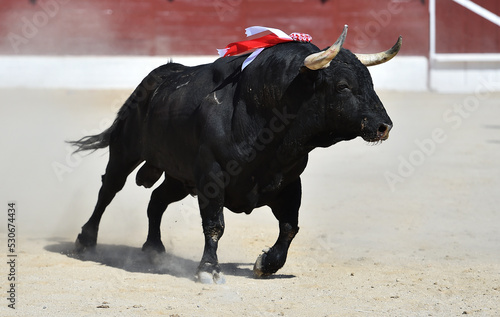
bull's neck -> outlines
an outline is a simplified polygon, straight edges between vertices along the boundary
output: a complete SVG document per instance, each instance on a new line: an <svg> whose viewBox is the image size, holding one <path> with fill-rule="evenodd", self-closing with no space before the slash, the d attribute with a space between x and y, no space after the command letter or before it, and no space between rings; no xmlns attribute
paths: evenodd
<svg viewBox="0 0 500 317"><path fill-rule="evenodd" d="M315 138L315 136L321 133L322 127L323 126L321 116L319 113L313 113L309 108L309 110L302 108L297 112L289 115L290 116L296 116L290 123L285 132L277 153L279 159L283 161L294 161L306 155L315 148L315 145L310 142Z"/></svg>
<svg viewBox="0 0 500 317"><path fill-rule="evenodd" d="M246 86L244 99L245 109L244 114L252 113L254 118L260 122L251 127L247 127L242 133L242 139L251 140L260 146L258 150L264 152L275 153L279 161L286 162L291 162L304 156L316 146L311 141L325 130L325 116L324 109L320 102L316 100L313 82L299 74L286 84L286 79L272 80L266 78L259 82L260 88L256 89L251 86Z"/></svg>
<svg viewBox="0 0 500 317"><path fill-rule="evenodd" d="M298 75L290 84L284 93L280 103L280 111L287 114L291 118L283 134L283 138L278 149L278 159L285 161L291 161L299 159L307 154L317 146L314 140L317 136L323 134L326 129L325 116L325 110L322 102L317 99L313 83Z"/></svg>

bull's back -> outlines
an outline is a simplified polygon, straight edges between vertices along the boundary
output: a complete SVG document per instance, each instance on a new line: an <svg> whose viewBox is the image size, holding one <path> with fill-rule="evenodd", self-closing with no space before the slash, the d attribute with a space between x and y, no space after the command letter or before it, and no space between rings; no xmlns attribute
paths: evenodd
<svg viewBox="0 0 500 317"><path fill-rule="evenodd" d="M143 132L144 136L144 158L153 165L163 170L168 174L187 183L194 183L194 171L200 148L205 141L210 126L226 126L230 127L230 123L225 120L227 112L231 112L232 103L219 103L217 99L217 90L233 69L216 64L211 64L189 67L177 64L167 64L162 71L166 75L151 98Z"/></svg>

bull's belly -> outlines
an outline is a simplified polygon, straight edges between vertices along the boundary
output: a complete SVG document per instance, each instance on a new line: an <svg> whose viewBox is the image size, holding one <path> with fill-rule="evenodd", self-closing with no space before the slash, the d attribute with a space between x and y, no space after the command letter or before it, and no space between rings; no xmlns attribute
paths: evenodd
<svg viewBox="0 0 500 317"><path fill-rule="evenodd" d="M238 213L251 213L254 209L268 204L281 190L283 186L282 182L276 183L272 182L261 187L254 179L244 179L236 177L232 179L227 179L226 184L224 179L216 179L214 178L201 188L197 188L195 179L192 170L186 171L176 168L172 168L172 165L166 166L158 164L158 168L147 161L147 163L139 170L137 180L141 180L140 184L148 188L152 186L160 177L163 172L170 177L175 179L181 182L188 193L194 196L198 196L201 204L209 203L210 198L213 198L214 189L221 188L224 190L224 206L233 212ZM275 177L280 178L281 174Z"/></svg>
<svg viewBox="0 0 500 317"><path fill-rule="evenodd" d="M199 200L207 201L212 197L214 188L224 188L224 206L235 213L249 213L254 209L268 204L289 183L298 178L303 171L307 163L307 156L284 166L262 164L251 166L245 165L243 160L237 164L219 164L226 167L221 180L213 174L208 173L205 184L201 188L197 188L199 183L195 175L196 165L200 160L196 158L196 153L191 152L180 146L174 147L168 146L164 143L163 147L155 147L155 151L151 151L145 155L145 161L162 170L166 174L182 183L190 194L197 195ZM228 162L235 162L233 157Z"/></svg>
<svg viewBox="0 0 500 317"><path fill-rule="evenodd" d="M226 199L224 206L232 212L237 213L244 213L249 214L255 209L264 206L268 205L269 199L265 199L261 196L256 199L248 198L239 199L235 201L231 199ZM266 194L266 198L270 197Z"/></svg>
<svg viewBox="0 0 500 317"><path fill-rule="evenodd" d="M254 209L260 207L268 205L283 189L290 182L280 173L276 173L269 179L272 181L265 182L254 180L248 180L248 179L233 183L225 189L225 206L232 211L238 213L244 212L248 214Z"/></svg>
<svg viewBox="0 0 500 317"><path fill-rule="evenodd" d="M224 206L234 213L251 213L254 209L265 205L282 190L282 186L261 186L254 180L243 179L236 177L227 181L213 178L201 188L197 188L197 182L194 176L187 177L193 173L184 173L179 169L165 169L166 174L184 184L185 189L193 196L197 196L201 204L207 203L213 196L215 187L224 189Z"/></svg>
<svg viewBox="0 0 500 317"><path fill-rule="evenodd" d="M225 207L233 212L237 213L241 213L243 212L248 214L252 212L252 210L262 205L261 198L258 193L256 185L250 189L238 188L236 184L236 187L232 187L230 190L226 189L225 194Z"/></svg>

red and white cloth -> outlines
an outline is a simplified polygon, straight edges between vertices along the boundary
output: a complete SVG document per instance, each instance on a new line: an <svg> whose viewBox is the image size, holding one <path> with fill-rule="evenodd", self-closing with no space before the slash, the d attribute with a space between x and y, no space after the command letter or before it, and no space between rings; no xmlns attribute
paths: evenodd
<svg viewBox="0 0 500 317"><path fill-rule="evenodd" d="M302 33L293 33L289 35L278 29L259 26L253 26L246 29L246 35L248 37L268 31L272 33L255 39L231 43L227 45L225 49L218 49L218 52L221 57L232 56L253 51L253 53L246 59L242 65L242 70L255 59L260 52L266 48L281 43L294 41L309 42L313 39L310 35Z"/></svg>
<svg viewBox="0 0 500 317"><path fill-rule="evenodd" d="M291 33L290 36L294 41L305 42L310 42L312 41L312 37L308 34L304 33Z"/></svg>

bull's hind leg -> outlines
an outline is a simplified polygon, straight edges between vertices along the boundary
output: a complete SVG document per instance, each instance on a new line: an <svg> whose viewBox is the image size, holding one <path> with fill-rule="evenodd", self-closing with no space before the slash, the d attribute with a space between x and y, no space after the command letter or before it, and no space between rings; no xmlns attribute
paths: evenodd
<svg viewBox="0 0 500 317"><path fill-rule="evenodd" d="M117 151L111 147L110 150L110 158L105 173L102 177L102 184L98 195L98 199L92 215L85 225L82 227L82 231L78 236L76 242L76 250L80 252L87 248L96 246L99 224L105 210L114 197L123 187L129 174L138 166L141 161L140 159L132 159L139 156L127 155L122 151Z"/></svg>
<svg viewBox="0 0 500 317"><path fill-rule="evenodd" d="M165 174L165 179L161 185L153 191L148 207L147 211L149 222L149 227L147 239L142 248L143 251L150 251L165 252L165 248L161 240L161 236L160 227L162 216L169 204L180 200L186 197L188 193L183 184Z"/></svg>
<svg viewBox="0 0 500 317"><path fill-rule="evenodd" d="M289 247L291 242L299 230L298 223L298 212L301 202L301 182L299 177L295 182L289 184L270 205L274 214L279 221L279 227L280 231L279 236L276 242L269 250L265 250L258 258L254 266L254 275L257 277L262 277L270 275L276 272L285 264Z"/></svg>

